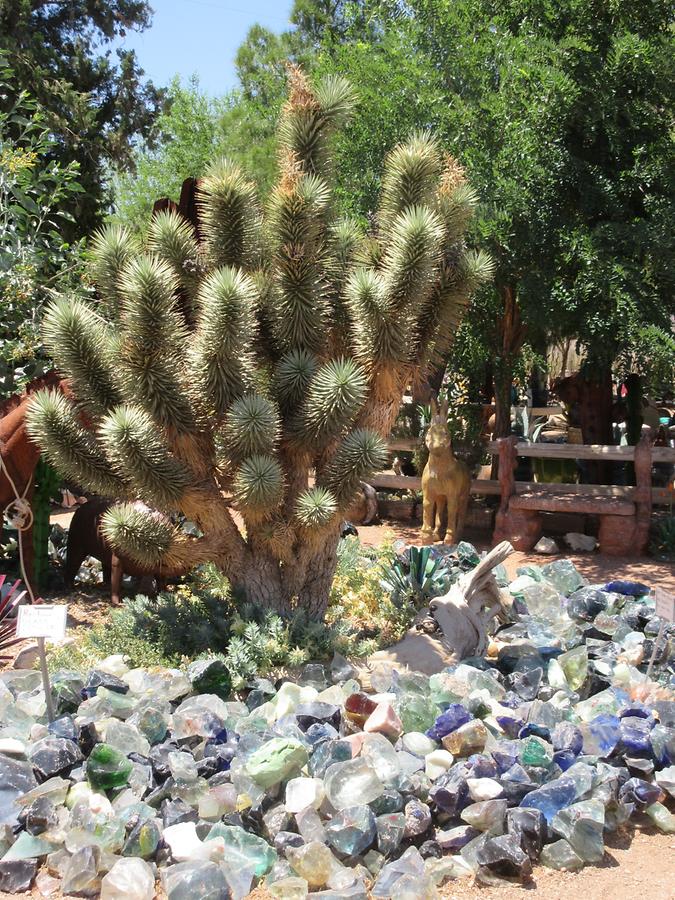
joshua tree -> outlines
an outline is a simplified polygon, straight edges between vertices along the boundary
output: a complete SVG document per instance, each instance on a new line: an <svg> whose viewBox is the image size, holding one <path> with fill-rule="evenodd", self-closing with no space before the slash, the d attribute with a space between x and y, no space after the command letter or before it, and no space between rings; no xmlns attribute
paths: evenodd
<svg viewBox="0 0 675 900"><path fill-rule="evenodd" d="M52 305L45 319L44 338L78 403L57 392L37 394L29 414L29 431L61 473L101 495L121 500L104 518L104 532L117 551L145 565L179 572L206 561L214 561L251 601L285 612L299 605L316 618L324 614L333 576L341 521L362 482L385 464L387 437L406 386L448 349L472 290L491 274L490 259L465 247L463 237L476 201L457 162L443 153L432 136L420 133L394 149L387 159L375 229L366 234L356 222L337 218L331 206L330 134L349 118L354 98L348 82L333 76L312 87L300 71L290 70L290 94L278 127L280 180L262 209L253 185L232 161L217 161L199 183L197 228L170 209L153 215L145 249L124 228L108 227L93 243L93 275L105 308L119 310L110 322L84 302L65 297ZM177 526L177 513L196 523L201 535L189 536Z"/></svg>

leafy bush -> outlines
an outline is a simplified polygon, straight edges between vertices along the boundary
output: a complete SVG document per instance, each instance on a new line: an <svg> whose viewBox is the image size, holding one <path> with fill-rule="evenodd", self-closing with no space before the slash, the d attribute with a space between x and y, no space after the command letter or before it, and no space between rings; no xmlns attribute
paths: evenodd
<svg viewBox="0 0 675 900"><path fill-rule="evenodd" d="M12 106L0 110L0 398L16 391L32 378L41 374L50 364L42 348L39 330L42 308L46 300L59 290L72 289L80 276L80 247L65 243L60 233L64 220L73 218L61 208L63 203L81 192L76 164L62 166L51 157L56 141L45 124L43 113L39 106L25 94L15 91L13 73L0 52L0 93L18 97Z"/></svg>

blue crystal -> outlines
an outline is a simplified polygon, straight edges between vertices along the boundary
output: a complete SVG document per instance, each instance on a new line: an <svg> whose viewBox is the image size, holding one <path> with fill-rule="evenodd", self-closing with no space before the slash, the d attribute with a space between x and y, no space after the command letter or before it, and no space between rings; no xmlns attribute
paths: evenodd
<svg viewBox="0 0 675 900"><path fill-rule="evenodd" d="M520 731L524 724L522 719L501 715L496 717L496 721L503 730L507 737L512 738L517 738Z"/></svg>
<svg viewBox="0 0 675 900"><path fill-rule="evenodd" d="M518 734L518 739L524 739L532 735L534 735L550 742L551 738L550 730L545 726L533 722L529 722L522 728Z"/></svg>
<svg viewBox="0 0 675 900"><path fill-rule="evenodd" d="M584 753L601 757L608 757L613 752L617 745L620 737L619 725L621 721L615 716L601 714L588 723L584 723L581 729L583 736L583 747Z"/></svg>
<svg viewBox="0 0 675 900"><path fill-rule="evenodd" d="M571 804L576 798L577 789L574 781L567 776L562 776L527 794L520 805L525 807L539 809L543 814L549 825L560 810Z"/></svg>
<svg viewBox="0 0 675 900"><path fill-rule="evenodd" d="M577 760L577 758L573 752L569 750L564 750L554 753L553 762L564 772L572 766Z"/></svg>
<svg viewBox="0 0 675 900"><path fill-rule="evenodd" d="M605 585L603 589L605 592L622 594L626 596L639 597L649 594L650 588L642 583L631 581L616 580Z"/></svg>
<svg viewBox="0 0 675 900"><path fill-rule="evenodd" d="M468 722L473 718L466 708L460 704L451 704L436 720L433 726L426 732L427 736L436 741L441 741L442 738L456 730L462 725Z"/></svg>
<svg viewBox="0 0 675 900"><path fill-rule="evenodd" d="M652 755L650 736L652 728L652 723L647 719L635 717L628 717L620 720L620 731L621 749L624 754L630 757L635 756Z"/></svg>

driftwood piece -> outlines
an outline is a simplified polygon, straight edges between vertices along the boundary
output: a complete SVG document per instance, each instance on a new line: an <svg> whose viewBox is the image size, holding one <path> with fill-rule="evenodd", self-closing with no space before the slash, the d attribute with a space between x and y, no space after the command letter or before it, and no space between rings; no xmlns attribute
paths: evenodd
<svg viewBox="0 0 675 900"><path fill-rule="evenodd" d="M433 636L420 629L420 625L413 626L400 642L371 656L368 661L369 669L383 664L408 669L430 675L467 657L484 654L487 650L489 631L494 618L504 610L501 594L492 571L514 551L510 543L504 542L492 549L474 570L462 576L446 595L436 598L431 602L429 610L440 628ZM427 616L426 612L420 619L420 624ZM360 673L361 679L368 673Z"/></svg>

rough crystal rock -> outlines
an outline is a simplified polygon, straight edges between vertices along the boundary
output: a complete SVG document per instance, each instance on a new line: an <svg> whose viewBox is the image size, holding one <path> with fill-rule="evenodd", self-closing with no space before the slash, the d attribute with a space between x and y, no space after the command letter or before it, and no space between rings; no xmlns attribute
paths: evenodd
<svg viewBox="0 0 675 900"><path fill-rule="evenodd" d="M362 855L373 843L377 835L376 819L371 810L368 806L355 806L343 809L328 822L325 829L328 843L336 850L348 856Z"/></svg>
<svg viewBox="0 0 675 900"><path fill-rule="evenodd" d="M229 900L230 894L228 884L223 871L219 865L208 861L197 861L177 864L161 870L161 876L162 884L168 900L194 900L198 898L202 900Z"/></svg>
<svg viewBox="0 0 675 900"><path fill-rule="evenodd" d="M101 881L101 887L100 900L152 900L155 895L155 879L151 867L141 859L119 859Z"/></svg>
<svg viewBox="0 0 675 900"><path fill-rule="evenodd" d="M37 870L37 860L33 859L23 859L25 860L3 861L0 862L0 891L10 894L22 893L28 891L35 878Z"/></svg>
<svg viewBox="0 0 675 900"><path fill-rule="evenodd" d="M306 764L308 760L307 750L299 741L291 738L273 738L249 757L246 767L248 773L253 780L262 787L270 787L278 783Z"/></svg>
<svg viewBox="0 0 675 900"><path fill-rule="evenodd" d="M374 769L366 760L358 758L334 764L327 769L324 785L327 798L336 810L340 810L359 804L367 804L377 799L383 792L384 786Z"/></svg>
<svg viewBox="0 0 675 900"><path fill-rule="evenodd" d="M86 773L88 781L94 789L108 790L108 789L120 787L126 784L133 769L132 763L119 750L104 743L99 743L93 749L86 765Z"/></svg>

